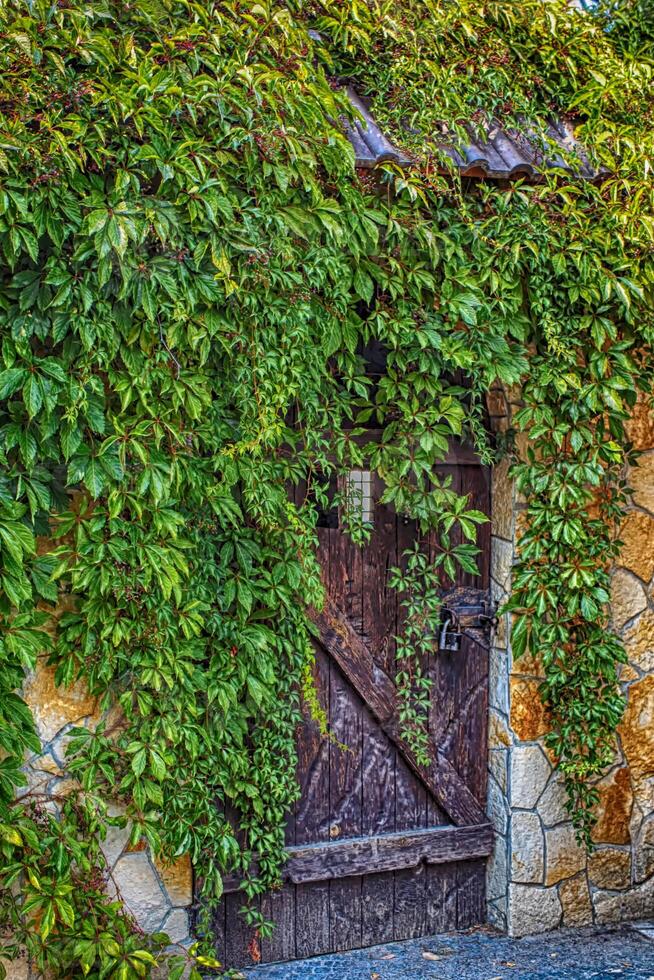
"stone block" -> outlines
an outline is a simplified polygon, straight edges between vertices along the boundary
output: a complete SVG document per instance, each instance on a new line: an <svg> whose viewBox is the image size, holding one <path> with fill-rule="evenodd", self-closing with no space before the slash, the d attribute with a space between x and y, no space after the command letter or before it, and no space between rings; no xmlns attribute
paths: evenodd
<svg viewBox="0 0 654 980"><path fill-rule="evenodd" d="M616 891L628 888L631 883L631 855L629 851L610 848L602 848L594 851L589 858L588 868L590 883L599 888Z"/></svg>
<svg viewBox="0 0 654 980"><path fill-rule="evenodd" d="M511 583L511 574L513 559L513 544L498 537L492 537L491 542L491 563L490 573L492 578L503 591L508 595L510 591Z"/></svg>
<svg viewBox="0 0 654 980"><path fill-rule="evenodd" d="M619 563L626 568L631 571L643 581L649 583L654 573L654 518L644 513L637 511L631 511L626 516L620 528L620 539L623 544L619 558Z"/></svg>
<svg viewBox="0 0 654 980"><path fill-rule="evenodd" d="M509 887L508 900L508 930L510 935L516 937L550 931L558 927L561 922L563 910L556 888L547 888L530 885L511 883Z"/></svg>
<svg viewBox="0 0 654 980"><path fill-rule="evenodd" d="M569 818L566 808L567 796L562 775L555 769L538 803L537 809L544 825L549 826L563 822Z"/></svg>
<svg viewBox="0 0 654 980"><path fill-rule="evenodd" d="M488 921L491 926L502 932L507 932L507 899L505 895L496 899L490 900L487 907L488 915Z"/></svg>
<svg viewBox="0 0 654 980"><path fill-rule="evenodd" d="M635 785L640 779L646 779L654 774L654 675L649 675L631 685L626 709L619 730L623 750L631 772L632 781Z"/></svg>
<svg viewBox="0 0 654 980"><path fill-rule="evenodd" d="M542 828L539 817L535 813L525 812L514 812L511 818L510 830L511 840L511 879L516 882L541 884L543 880L545 864L544 840Z"/></svg>
<svg viewBox="0 0 654 980"><path fill-rule="evenodd" d="M489 755L489 771L503 794L506 794L508 790L508 750L504 748L495 748L490 750Z"/></svg>
<svg viewBox="0 0 654 980"><path fill-rule="evenodd" d="M639 883L654 875L654 814L643 821L634 834L634 855L633 870L635 882Z"/></svg>
<svg viewBox="0 0 654 980"><path fill-rule="evenodd" d="M57 762L51 753L47 752L30 760L30 767L36 772L48 773L52 776L63 776L63 772L62 768Z"/></svg>
<svg viewBox="0 0 654 980"><path fill-rule="evenodd" d="M184 855L167 865L155 857L154 863L155 868L173 906L188 906L192 904L193 898L193 879L191 862L188 855Z"/></svg>
<svg viewBox="0 0 654 980"><path fill-rule="evenodd" d="M644 611L647 606L647 596L642 584L632 573L623 568L619 568L611 577L611 615L614 628L621 630L625 623Z"/></svg>
<svg viewBox="0 0 654 980"><path fill-rule="evenodd" d="M125 827L108 826L105 839L101 843L101 848L108 866L111 869L126 847L129 841L131 829L129 821ZM124 808L113 805L108 808L108 815L112 817L121 816L124 812Z"/></svg>
<svg viewBox="0 0 654 980"><path fill-rule="evenodd" d="M597 890L592 893L592 899L595 911L596 920L599 924L603 924L628 920L651 918L654 907L654 876L645 882L622 892L617 892L606 890Z"/></svg>
<svg viewBox="0 0 654 980"><path fill-rule="evenodd" d="M29 980L30 972L26 955L10 960L0 956L0 965L5 969L7 980Z"/></svg>
<svg viewBox="0 0 654 980"><path fill-rule="evenodd" d="M512 742L511 734L505 719L497 710L491 708L489 711L489 746L492 748L511 746Z"/></svg>
<svg viewBox="0 0 654 980"><path fill-rule="evenodd" d="M562 924L567 927L577 927L592 924L593 912L587 878L585 874L580 874L572 878L562 881L558 889L559 897L563 911L563 919Z"/></svg>
<svg viewBox="0 0 654 980"><path fill-rule="evenodd" d="M508 825L509 815L508 806L504 794L492 776L488 780L487 807L487 811L489 819L496 831L500 834L506 834L508 831Z"/></svg>
<svg viewBox="0 0 654 980"><path fill-rule="evenodd" d="M492 646L489 657L489 702L490 706L508 715L509 711L509 657L506 650Z"/></svg>
<svg viewBox="0 0 654 980"><path fill-rule="evenodd" d="M513 541L514 531L514 485L512 480L509 476L510 461L506 458L501 460L492 468L491 485L492 515L492 531L494 535L509 541Z"/></svg>
<svg viewBox="0 0 654 980"><path fill-rule="evenodd" d="M545 787L551 772L550 763L538 745L515 746L511 751L510 776L511 794L510 798L511 806L526 809L531 809L535 806Z"/></svg>
<svg viewBox="0 0 654 980"><path fill-rule="evenodd" d="M564 879L572 877L585 868L586 864L586 851L577 841L572 823L566 823L545 831L546 864L545 883L550 886Z"/></svg>
<svg viewBox="0 0 654 980"><path fill-rule="evenodd" d="M597 808L598 819L592 831L592 838L595 843L627 844L630 840L630 822L633 804L633 794L629 769L623 766L614 770L598 783L599 801Z"/></svg>
<svg viewBox="0 0 654 980"><path fill-rule="evenodd" d="M91 696L83 682L77 682L67 687L55 685L55 669L40 662L36 670L27 676L23 690L23 697L33 713L39 736L44 744L50 741L67 725L80 723L96 712L97 699Z"/></svg>
<svg viewBox="0 0 654 980"><path fill-rule="evenodd" d="M113 873L114 882L128 910L142 929L146 932L158 931L170 908L168 900L152 867L147 852L134 852L123 855L115 865Z"/></svg>
<svg viewBox="0 0 654 980"><path fill-rule="evenodd" d="M493 851L488 860L486 881L487 885L487 897L489 901L506 895L509 877L508 872L508 844L506 839L498 834L495 839Z"/></svg>
<svg viewBox="0 0 654 980"><path fill-rule="evenodd" d="M486 393L486 405L489 416L494 417L503 417L508 415L509 409L507 398L502 388L495 388Z"/></svg>
<svg viewBox="0 0 654 980"><path fill-rule="evenodd" d="M538 681L522 678L512 677L510 682L511 700L511 709L510 716L511 726L518 740L523 741L535 741L542 737L549 729L547 710L541 700Z"/></svg>
<svg viewBox="0 0 654 980"><path fill-rule="evenodd" d="M628 437L637 449L644 450L654 448L654 413L642 394L638 399L630 418L626 421L625 426Z"/></svg>
<svg viewBox="0 0 654 980"><path fill-rule="evenodd" d="M171 911L167 916L163 924L162 929L169 937L172 943L183 943L190 938L189 933L189 920L188 913L179 907Z"/></svg>
<svg viewBox="0 0 654 980"><path fill-rule="evenodd" d="M625 631L623 638L627 655L631 665L636 666L639 670L646 672L654 670L654 613L647 609L634 624ZM626 679L621 673L621 680Z"/></svg>
<svg viewBox="0 0 654 980"><path fill-rule="evenodd" d="M639 457L637 465L630 467L628 477L628 483L634 492L633 499L634 503L648 511L654 514L654 452L645 452Z"/></svg>

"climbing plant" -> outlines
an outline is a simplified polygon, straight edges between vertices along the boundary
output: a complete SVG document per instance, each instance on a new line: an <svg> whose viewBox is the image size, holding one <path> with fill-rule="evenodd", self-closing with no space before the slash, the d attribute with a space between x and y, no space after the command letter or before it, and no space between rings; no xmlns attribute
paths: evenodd
<svg viewBox="0 0 654 980"><path fill-rule="evenodd" d="M565 774L574 824L589 839L596 778L610 758L622 705L615 677L623 650L607 627L608 569L618 547L617 527L628 493L622 470L634 457L623 426L638 393L650 388L654 274L652 42L647 0L607 4L585 13L563 0L253 2L6 0L0 10L0 459L0 926L10 958L23 947L43 975L129 978L146 975L165 956L169 977L181 976L188 954L165 954L166 936L142 937L108 887L100 843L108 822L128 822L133 845L143 838L163 858L189 854L202 886L201 939L226 872L245 874L244 915L264 933L268 927L247 904L280 876L284 816L298 794L293 775L301 689L311 704L311 645L306 606L322 602L314 523L328 477L364 465L383 476L386 501L440 536L439 564L451 573L472 561L477 513L433 472L451 437L469 437L488 461L498 449L512 453L526 507L513 597L513 653L540 659L551 729L547 739ZM540 132L554 111L571 120L598 176L592 181L575 177L575 159L532 185L520 180L502 185L463 180L448 168L439 145L494 121ZM16 692L41 653L55 666L58 685L80 679L100 698L105 721L70 733L67 769L78 785L46 799L24 787L21 764L41 747L30 711ZM340 120L352 111L339 83L351 80L413 165L358 172ZM494 447L483 427L483 395L497 382L523 389L514 440ZM419 624L421 595L434 607L430 575L417 558L394 576ZM387 371L377 385L367 376L361 350L373 340L386 348ZM403 708L419 745L423 688L403 682ZM367 447L358 437L371 417L384 429L381 443ZM408 642L399 670L417 677ZM215 964L200 945L193 973ZM108 799L122 805L122 816L107 816Z"/></svg>

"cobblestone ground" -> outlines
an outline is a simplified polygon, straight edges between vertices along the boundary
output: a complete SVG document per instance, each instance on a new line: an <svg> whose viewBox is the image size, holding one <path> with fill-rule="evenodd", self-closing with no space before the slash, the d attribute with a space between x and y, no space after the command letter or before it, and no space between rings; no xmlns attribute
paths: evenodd
<svg viewBox="0 0 654 980"><path fill-rule="evenodd" d="M654 980L654 922L641 928L626 926L617 928L565 930L542 936L513 940L484 929L460 935L450 934L371 948L366 950L330 955L292 963L259 966L246 972L247 980L518 980L591 980L613 980L619 978L638 980Z"/></svg>

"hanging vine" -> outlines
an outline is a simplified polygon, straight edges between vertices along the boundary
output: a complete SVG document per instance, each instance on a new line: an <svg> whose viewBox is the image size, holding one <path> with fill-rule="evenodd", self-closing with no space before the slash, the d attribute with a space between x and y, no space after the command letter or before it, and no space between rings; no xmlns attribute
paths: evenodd
<svg viewBox="0 0 654 980"><path fill-rule="evenodd" d="M475 537L468 501L432 477L451 437L468 436L489 456L479 408L492 384L521 385L525 402L514 423L529 441L514 470L528 504L513 597L513 652L541 658L551 746L566 775L574 824L588 838L594 798L591 781L609 761L622 705L615 680L622 649L607 627L608 568L618 546L615 532L628 492L621 474L632 453L623 426L638 391L649 391L654 318L653 51L647 0L612 3L585 14L563 0L478 3L233 0L224 3L7 0L0 10L0 339L0 748L0 926L10 958L24 948L42 974L126 978L146 975L160 961L173 979L183 974L189 954L165 954L166 936L143 937L107 891L100 841L107 822L124 820L164 858L189 853L202 882L203 936L225 872L246 873L245 904L279 879L285 814L295 798L295 736L303 685L310 701L311 648L306 606L323 600L314 534L321 477L366 465L384 477L386 502L440 534L444 568L472 561L470 545L451 547L451 530ZM572 119L599 175L585 182L562 170L535 184L469 185L444 170L437 137L464 137L463 124L543 125L555 110ZM40 750L34 723L17 690L41 653L48 656L62 685L81 677L109 713L107 723L72 733L67 764L80 789L59 800L17 794L25 754ZM351 147L335 120L351 112L337 80L352 79L388 133L415 158L410 169L356 173ZM373 339L387 351L387 373L374 387L359 351ZM381 444L365 447L357 437L373 415L383 429ZM407 710L419 729L419 707L408 686ZM122 803L125 817L108 817L107 800ZM213 962L201 946L193 976ZM288 486L315 488L292 503ZM244 914L265 933L253 905Z"/></svg>

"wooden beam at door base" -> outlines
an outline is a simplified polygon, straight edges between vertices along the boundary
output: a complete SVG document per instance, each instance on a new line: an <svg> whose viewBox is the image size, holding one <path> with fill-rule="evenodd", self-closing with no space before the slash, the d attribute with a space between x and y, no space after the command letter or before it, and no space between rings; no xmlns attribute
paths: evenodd
<svg viewBox="0 0 654 980"><path fill-rule="evenodd" d="M282 873L284 880L296 884L413 868L423 864L438 864L486 857L491 853L493 841L493 827L488 823L479 825L458 827L444 826L407 832L391 833L297 846L287 848L288 859ZM239 889L239 879L229 878L224 881L224 892L233 892Z"/></svg>

